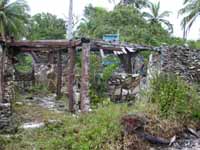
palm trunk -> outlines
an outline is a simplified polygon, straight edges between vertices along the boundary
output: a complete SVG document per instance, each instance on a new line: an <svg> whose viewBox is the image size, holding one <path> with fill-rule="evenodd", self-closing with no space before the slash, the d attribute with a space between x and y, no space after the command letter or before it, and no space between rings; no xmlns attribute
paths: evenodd
<svg viewBox="0 0 200 150"><path fill-rule="evenodd" d="M90 108L89 90L89 64L90 48L90 44L88 43L83 43L82 56L82 71L81 88L81 111L84 112L88 112Z"/></svg>
<svg viewBox="0 0 200 150"><path fill-rule="evenodd" d="M68 78L68 82L67 87L68 93L69 107L69 111L73 113L74 112L75 112L74 106L75 104L74 93L73 89L75 74L74 72L75 68L75 57L76 51L75 53L75 48L69 48L68 51L69 58L68 65L69 65L68 68L68 74L67 72Z"/></svg>

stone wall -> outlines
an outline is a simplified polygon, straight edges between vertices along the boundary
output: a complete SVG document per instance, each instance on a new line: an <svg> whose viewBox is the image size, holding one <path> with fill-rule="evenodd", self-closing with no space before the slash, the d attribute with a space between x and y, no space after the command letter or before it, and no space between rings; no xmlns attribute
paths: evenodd
<svg viewBox="0 0 200 150"><path fill-rule="evenodd" d="M13 131L14 127L13 120L13 115L11 106L12 102L13 97L14 99L13 78L13 66L11 60L7 57L4 58L4 63L6 70L5 68L4 75L4 87L5 85L4 94L4 98L0 100L0 132L8 132Z"/></svg>
<svg viewBox="0 0 200 150"><path fill-rule="evenodd" d="M176 74L183 78L185 80L189 82L193 82L200 83L200 50L191 49L184 47L167 47L169 48L164 48L162 51L162 60L163 58L162 70L166 72L171 72Z"/></svg>
<svg viewBox="0 0 200 150"><path fill-rule="evenodd" d="M124 101L122 97L123 95L127 95L127 91L130 90L135 93L139 93L140 90L150 90L150 81L157 75L161 72L173 73L179 76L185 80L189 83L200 83L200 50L192 49L187 48L187 47L174 46L172 47L165 46L161 47L158 47L157 50L161 53L153 53L150 55L148 64L147 68L147 72L145 72L145 75L141 74L141 71L138 71L144 63L143 61L137 61L138 56L132 57L131 62L128 63L130 63L134 62L134 70L137 70L132 73L138 74L140 77L140 85L138 90L138 86L133 86L132 89L128 89L129 86L137 80L133 80L129 83L125 85L126 89L124 94L122 89L122 95L120 92L121 86L124 84L120 83L114 82L115 80L114 79L112 83L117 83L117 85L121 85L116 88L118 86L114 86L112 89L117 89L117 94L111 90L110 94L111 93L114 93L115 96L121 95L120 100ZM119 81L120 80L124 80L123 78L118 76ZM124 69L120 69L121 72ZM116 75L114 75L115 77L116 79ZM111 87L113 86L112 84Z"/></svg>
<svg viewBox="0 0 200 150"><path fill-rule="evenodd" d="M10 103L0 103L0 132L4 132L6 129L7 128L9 127L11 120L10 120L12 115Z"/></svg>

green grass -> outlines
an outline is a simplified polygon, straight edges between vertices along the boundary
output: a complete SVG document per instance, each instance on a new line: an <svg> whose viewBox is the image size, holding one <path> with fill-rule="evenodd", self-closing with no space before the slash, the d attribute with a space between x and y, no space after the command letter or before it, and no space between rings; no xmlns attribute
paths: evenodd
<svg viewBox="0 0 200 150"><path fill-rule="evenodd" d="M37 150L45 149L43 150L56 150L54 149L61 150L87 150L91 149L95 150L95 149L99 150L103 143L114 140L120 133L121 129L120 124L120 120L121 116L129 112L131 110L125 105L119 105L111 104L108 106L99 108L95 111L89 114L85 114L78 116L80 117L70 115L70 114L63 115L59 118L61 122L53 124L48 124L44 128L32 130L23 130L18 132L17 135L10 139L4 139L2 143L0 140L0 142L3 146L3 142L6 150L31 150L34 148ZM40 111L30 107L24 108L20 107L20 111L23 110L27 111L27 109L34 110L37 112ZM44 111L42 114L45 115Z"/></svg>
<svg viewBox="0 0 200 150"><path fill-rule="evenodd" d="M175 134L178 131L183 129L184 124L184 120L174 119L169 119L163 118L159 115L160 113L159 106L154 103L146 101L137 101L133 106L129 107L125 104L114 104L112 103L106 106L102 106L90 113L86 114L82 114L78 116L74 116L68 113L59 114L53 113L47 110L34 106L16 106L19 108L15 111L18 111L22 116L28 113L30 118L37 118L38 113L46 123L45 127L39 129L29 130L24 130L20 129L17 134L10 138L0 137L0 148L7 150L33 150L31 149L40 150L101 150L101 149L105 150L118 149L117 147L122 144L120 140L122 129L121 124L120 126L121 117L127 114L139 114L148 118L150 124L145 127L149 133L159 136L168 138ZM50 123L46 120L54 119L59 121L56 123ZM139 145L143 143L141 140L142 143L138 143ZM25 120L28 118L24 118Z"/></svg>
<svg viewBox="0 0 200 150"><path fill-rule="evenodd" d="M185 126L190 125L194 122L194 128L196 120L199 124L199 97L196 92L181 79L175 76L161 76L154 80L153 81L152 90L150 94L151 101L143 100L138 101L132 106L128 107L127 104L112 104L114 103L102 104L105 106L100 106L92 112L90 113L74 116L66 112L64 113L58 114L34 105L30 106L26 105L20 106L15 106L15 110L22 119L21 121L31 119L38 119L47 123L44 128L29 130L19 130L18 133L10 138L0 137L0 149L11 150L70 150L105 150L116 149L115 146L120 144L119 138L121 137L122 126L120 125L121 117L127 114L140 114L148 119L148 125L144 127L150 134L162 137L170 138L178 133L178 132L183 130ZM57 123L48 123L49 119L57 120ZM145 144L142 140L140 144Z"/></svg>

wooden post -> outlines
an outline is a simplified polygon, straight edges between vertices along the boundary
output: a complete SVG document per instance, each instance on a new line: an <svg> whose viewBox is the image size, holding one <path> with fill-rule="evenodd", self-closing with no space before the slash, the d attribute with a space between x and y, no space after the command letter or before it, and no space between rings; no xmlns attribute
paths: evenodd
<svg viewBox="0 0 200 150"><path fill-rule="evenodd" d="M82 70L81 87L81 91L80 95L81 101L81 111L84 112L88 112L90 108L89 90L89 64L90 48L90 43L83 43L82 48Z"/></svg>
<svg viewBox="0 0 200 150"><path fill-rule="evenodd" d="M0 46L0 102L4 101L3 100L3 49L1 45Z"/></svg>
<svg viewBox="0 0 200 150"><path fill-rule="evenodd" d="M32 67L32 86L35 86L36 84L35 73L35 69L33 64Z"/></svg>
<svg viewBox="0 0 200 150"><path fill-rule="evenodd" d="M131 74L133 73L133 65L131 61L133 56L134 57L136 56L134 56L130 53L129 53L125 55L124 54L119 56L120 60L124 67L126 73Z"/></svg>
<svg viewBox="0 0 200 150"><path fill-rule="evenodd" d="M48 63L50 64L54 64L54 52L53 51L49 53L48 56Z"/></svg>
<svg viewBox="0 0 200 150"><path fill-rule="evenodd" d="M69 111L73 113L74 112L75 112L74 106L75 102L74 95L73 87L75 75L74 69L75 71L75 58L76 52L75 48L71 48L73 47L69 48L68 49L69 60L68 63L68 72L67 74L68 78L67 76L68 81L67 86L68 97L69 103Z"/></svg>
<svg viewBox="0 0 200 150"><path fill-rule="evenodd" d="M126 62L125 61L126 65L126 72L130 74L132 74L132 67L131 63L132 65L131 60L131 56L132 58L131 54L127 54L129 55L124 55L124 58Z"/></svg>
<svg viewBox="0 0 200 150"><path fill-rule="evenodd" d="M57 98L60 98L61 96L62 81L62 58L61 57L62 53L60 49L57 53L57 88L56 95L57 93Z"/></svg>

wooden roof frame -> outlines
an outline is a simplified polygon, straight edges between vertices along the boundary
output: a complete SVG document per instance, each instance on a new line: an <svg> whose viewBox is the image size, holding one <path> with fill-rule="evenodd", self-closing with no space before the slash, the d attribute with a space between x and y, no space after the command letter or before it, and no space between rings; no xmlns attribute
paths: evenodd
<svg viewBox="0 0 200 150"><path fill-rule="evenodd" d="M157 47L149 46L136 44L132 44L119 42L108 42L101 40L91 40L86 38L82 38L78 40L47 40L27 41L15 41L13 40L8 42L4 42L8 48L15 49L16 49L22 52L33 52L31 51L40 52L45 52L61 50L65 50L69 48L74 48L81 47L83 43L91 43L91 50L100 50L100 49L104 50L108 52L112 52L115 54L126 54L130 52L133 53L137 52L141 50L148 50L155 51L159 52L161 50Z"/></svg>

